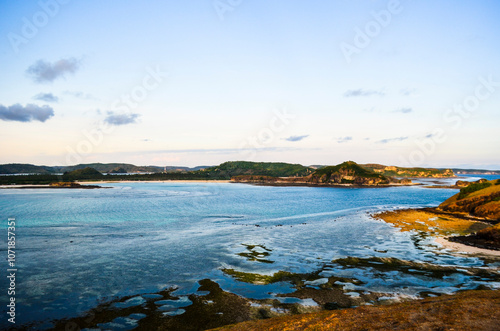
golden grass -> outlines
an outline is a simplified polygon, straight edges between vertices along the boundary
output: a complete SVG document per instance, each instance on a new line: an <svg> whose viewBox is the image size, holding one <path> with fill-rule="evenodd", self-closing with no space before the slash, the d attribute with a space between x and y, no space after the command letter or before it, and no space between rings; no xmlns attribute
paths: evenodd
<svg viewBox="0 0 500 331"><path fill-rule="evenodd" d="M419 210L407 209L405 210L387 211L373 215L373 218L380 219L397 227L404 231L417 231L426 232L432 235L440 236L461 235L465 235L470 234L478 230L482 227L486 228L488 225L469 220L438 213L434 213L426 210Z"/></svg>

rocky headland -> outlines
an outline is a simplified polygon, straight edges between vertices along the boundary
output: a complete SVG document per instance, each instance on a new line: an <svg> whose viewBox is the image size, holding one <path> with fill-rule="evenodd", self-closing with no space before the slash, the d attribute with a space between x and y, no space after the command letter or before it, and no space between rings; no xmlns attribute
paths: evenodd
<svg viewBox="0 0 500 331"><path fill-rule="evenodd" d="M279 177L252 175L245 175L235 176L231 178L231 182L266 185L313 186L348 187L383 187L403 185L414 185L411 180L406 178L402 179L387 176L365 168L352 161L348 161L338 165L325 167L318 169L309 175L300 177Z"/></svg>

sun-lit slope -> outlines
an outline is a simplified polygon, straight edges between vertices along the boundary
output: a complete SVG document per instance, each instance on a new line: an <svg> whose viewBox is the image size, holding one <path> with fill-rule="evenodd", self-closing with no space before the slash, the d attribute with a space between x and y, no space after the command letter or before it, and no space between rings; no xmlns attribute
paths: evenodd
<svg viewBox="0 0 500 331"><path fill-rule="evenodd" d="M388 166L377 164L361 164L360 166L371 171L381 174L385 176L404 177L422 177L426 178L430 177L435 178L440 178L455 177L453 170L449 169L420 168L409 168L393 166Z"/></svg>
<svg viewBox="0 0 500 331"><path fill-rule="evenodd" d="M461 189L459 193L453 196L439 205L438 209L449 212L462 213L477 217L486 218L484 219L495 221L500 219L500 180L486 181L485 180L473 183Z"/></svg>

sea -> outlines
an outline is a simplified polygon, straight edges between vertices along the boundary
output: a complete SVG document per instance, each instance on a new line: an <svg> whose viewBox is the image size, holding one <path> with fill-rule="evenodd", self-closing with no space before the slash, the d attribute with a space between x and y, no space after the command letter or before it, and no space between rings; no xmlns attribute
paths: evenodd
<svg viewBox="0 0 500 331"><path fill-rule="evenodd" d="M461 267L499 268L499 263L468 256L458 255L441 247L432 237L423 237L411 232L404 232L370 216L376 212L403 208L434 207L458 192L454 189L428 188L420 186L377 188L277 187L229 183L124 182L102 184L103 189L0 189L0 252L3 262L0 271L0 329L7 329L13 326L8 320L9 302L15 297L15 326L36 329L49 329L54 320L79 316L100 303L129 296L141 295L175 287L180 294L196 291L199 280L207 278L217 281L224 290L249 298L260 299L291 292L290 284L252 285L236 281L222 272L225 268L270 275L279 270L302 273L313 272L330 261L348 257L392 257L403 260ZM362 266L355 268L332 270L340 276L361 278L365 290L415 297L423 292L448 293L485 285L491 288L500 288L500 283L461 273L440 279L394 271L389 274L376 273ZM241 255L249 245L259 245L269 252L268 263L256 263ZM14 259L8 260L8 218L15 219L15 227L9 236L15 236ZM427 184L451 184L457 179L423 180ZM14 295L7 290L12 286L9 269L15 269ZM480 179L473 177L462 177L468 180ZM500 176L480 176L494 179Z"/></svg>

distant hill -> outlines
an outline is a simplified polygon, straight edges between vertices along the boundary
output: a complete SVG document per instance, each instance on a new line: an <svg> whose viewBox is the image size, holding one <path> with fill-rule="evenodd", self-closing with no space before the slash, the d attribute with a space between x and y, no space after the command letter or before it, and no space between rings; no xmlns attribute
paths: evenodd
<svg viewBox="0 0 500 331"><path fill-rule="evenodd" d="M149 172L155 173L159 172L163 172L163 168L155 166L137 166L132 164L120 163L93 163L89 164L80 164L72 166L60 167L53 167L59 170L59 172L65 172L72 171L80 169L88 168L92 168L102 173L109 173L115 171L115 173L118 169L125 170L126 173Z"/></svg>
<svg viewBox="0 0 500 331"><path fill-rule="evenodd" d="M455 177L453 170L449 169L420 168L408 168L392 166L388 166L377 164L363 164L359 166L364 168L386 176L395 177L429 177L436 178L451 177Z"/></svg>
<svg viewBox="0 0 500 331"><path fill-rule="evenodd" d="M15 163L11 164L4 164L0 165L0 174L17 174L21 173L28 174L49 174L55 172L53 167L45 166L38 166L30 164L22 164Z"/></svg>
<svg viewBox="0 0 500 331"><path fill-rule="evenodd" d="M297 164L281 163L268 163L258 162L236 161L229 162L225 162L218 166L208 168L200 171L202 172L211 178L230 179L231 177L243 175L254 175L278 177L304 176L312 173L314 169Z"/></svg>
<svg viewBox="0 0 500 331"><path fill-rule="evenodd" d="M309 167L314 169L318 169L326 167L326 165L310 165Z"/></svg>
<svg viewBox="0 0 500 331"><path fill-rule="evenodd" d="M173 166L162 167L156 166L137 166L132 164L120 163L92 163L90 164L81 164L70 166L38 166L30 164L6 164L0 165L0 174L51 174L68 172L89 167L97 170L102 173L161 173L165 171L168 172L183 172L196 171L208 168L208 166L199 166L191 168L187 167Z"/></svg>
<svg viewBox="0 0 500 331"><path fill-rule="evenodd" d="M107 173L118 174L127 173L129 172L125 169L121 167L117 167Z"/></svg>
<svg viewBox="0 0 500 331"><path fill-rule="evenodd" d="M66 181L71 180L80 180L97 179L101 179L104 175L95 169L89 167L85 167L87 168L74 170L69 172L65 172L63 175L63 179Z"/></svg>
<svg viewBox="0 0 500 331"><path fill-rule="evenodd" d="M159 174L164 172L171 173L191 173L192 176L200 176L200 178L219 179L230 179L231 177L243 175L255 175L275 177L303 177L309 175L318 170L325 170L322 174L326 174L332 166L318 165L312 165L307 167L299 164L295 164L275 162L260 162L232 161L223 163L217 166L200 166L194 167L170 166L163 167L159 166L137 166L132 164L122 163L100 163L80 164L69 166L41 166L30 164L24 164L16 163L0 165L0 174L6 175L9 174L58 174L86 168L90 167L104 174L109 173L115 174L126 173L146 173ZM388 166L377 164L360 164L359 166L367 170L386 177L431 177L435 178L454 177L456 172L458 174L500 174L500 171L461 169L403 168L405 167Z"/></svg>
<svg viewBox="0 0 500 331"><path fill-rule="evenodd" d="M500 170L494 170L474 169L454 169L456 168L452 169L454 172L454 173L462 175L500 175Z"/></svg>

